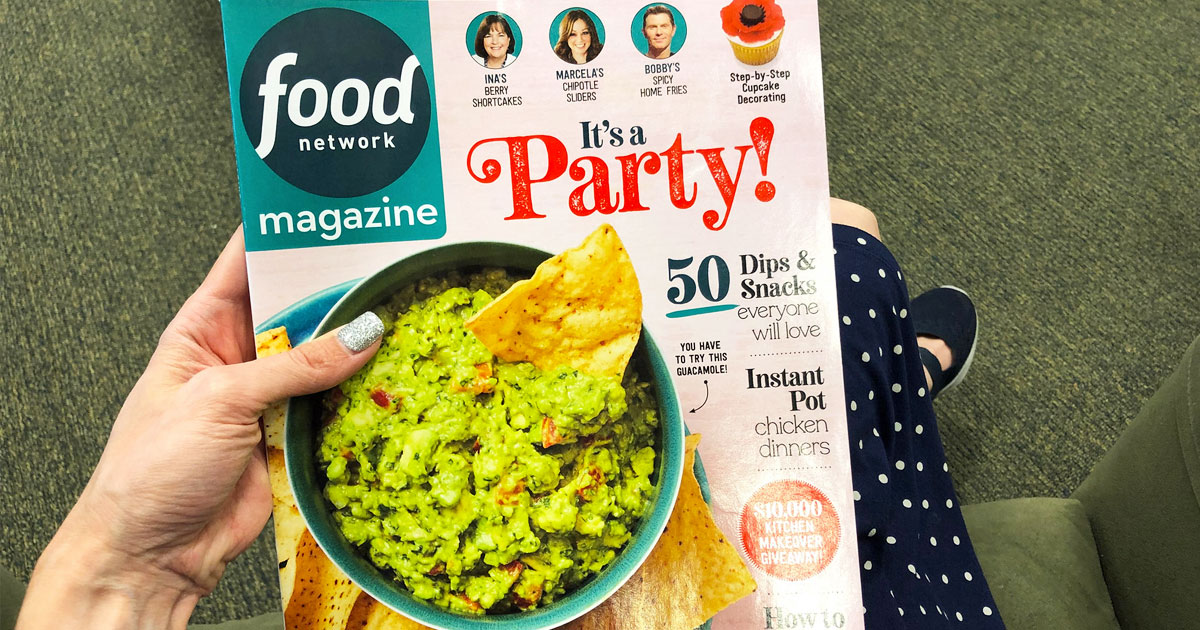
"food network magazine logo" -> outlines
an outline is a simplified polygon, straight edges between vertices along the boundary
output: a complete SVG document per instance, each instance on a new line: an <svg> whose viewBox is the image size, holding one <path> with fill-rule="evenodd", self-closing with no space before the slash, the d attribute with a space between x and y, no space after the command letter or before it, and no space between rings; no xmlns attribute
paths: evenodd
<svg viewBox="0 0 1200 630"><path fill-rule="evenodd" d="M433 113L428 81L419 59L395 32L372 17L346 9L324 8L300 12L277 23L255 45L244 66L240 87L241 120L257 154L279 177L304 191L328 197L356 197L379 190L403 175L418 157L427 138Z"/></svg>

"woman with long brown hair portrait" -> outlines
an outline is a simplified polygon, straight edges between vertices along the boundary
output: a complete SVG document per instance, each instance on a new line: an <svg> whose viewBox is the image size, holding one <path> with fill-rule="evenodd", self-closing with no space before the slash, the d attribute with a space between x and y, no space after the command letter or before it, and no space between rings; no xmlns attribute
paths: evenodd
<svg viewBox="0 0 1200 630"><path fill-rule="evenodd" d="M560 21L558 40L554 47L555 54L564 61L578 65L585 64L591 61L601 52L603 45L601 36L591 15L585 10L576 8L567 11Z"/></svg>

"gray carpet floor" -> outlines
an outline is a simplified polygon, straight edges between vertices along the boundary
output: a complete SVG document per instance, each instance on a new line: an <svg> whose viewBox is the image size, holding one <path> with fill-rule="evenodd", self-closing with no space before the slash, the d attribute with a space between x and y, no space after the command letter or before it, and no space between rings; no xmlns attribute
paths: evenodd
<svg viewBox="0 0 1200 630"><path fill-rule="evenodd" d="M874 208L913 292L952 283L975 295L982 318L979 354L967 383L937 402L942 431L961 497L967 503L1019 496L1062 496L1072 492L1200 330L1200 46L1200 5L1190 0L1103 2L1092 0L844 1L821 7L832 192ZM6 360L0 366L0 561L24 578L86 481L117 410L144 365L162 328L196 285L239 219L221 30L217 2L66 0L18 3L0 0L0 349ZM272 610L279 600L266 534L199 608L197 622Z"/></svg>

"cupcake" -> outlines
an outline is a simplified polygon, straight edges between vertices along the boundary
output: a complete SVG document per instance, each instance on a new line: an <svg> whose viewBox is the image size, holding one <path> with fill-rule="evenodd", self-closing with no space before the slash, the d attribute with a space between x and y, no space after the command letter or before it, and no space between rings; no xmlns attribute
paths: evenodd
<svg viewBox="0 0 1200 630"><path fill-rule="evenodd" d="M763 65L774 59L778 52L785 21L781 8L772 0L734 0L731 4L721 9L722 26L737 59L743 63L750 65Z"/></svg>

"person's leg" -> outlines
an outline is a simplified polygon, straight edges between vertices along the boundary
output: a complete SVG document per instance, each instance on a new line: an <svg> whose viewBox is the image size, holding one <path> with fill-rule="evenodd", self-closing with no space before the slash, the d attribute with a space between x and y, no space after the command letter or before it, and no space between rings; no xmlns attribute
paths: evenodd
<svg viewBox="0 0 1200 630"><path fill-rule="evenodd" d="M877 219L873 212L861 205L848 201L836 198L830 198L831 219L833 223L857 228L866 232L882 242L882 238ZM931 352L936 357L944 372L951 367L954 357L952 351L944 341L937 337L925 335L917 335L917 345ZM925 368L925 376L928 388L932 389L932 377Z"/></svg>
<svg viewBox="0 0 1200 630"><path fill-rule="evenodd" d="M857 228L866 232L882 242L882 238L876 217L872 211L858 204L837 198L830 198L830 205L831 219L834 224L846 225Z"/></svg>
<svg viewBox="0 0 1200 630"><path fill-rule="evenodd" d="M867 630L937 630L967 627L977 630L1000 630L1003 626L970 541L946 463L917 334L917 314L897 261L878 238L878 224L868 210L853 204L835 203L832 228L843 378L862 592Z"/></svg>

